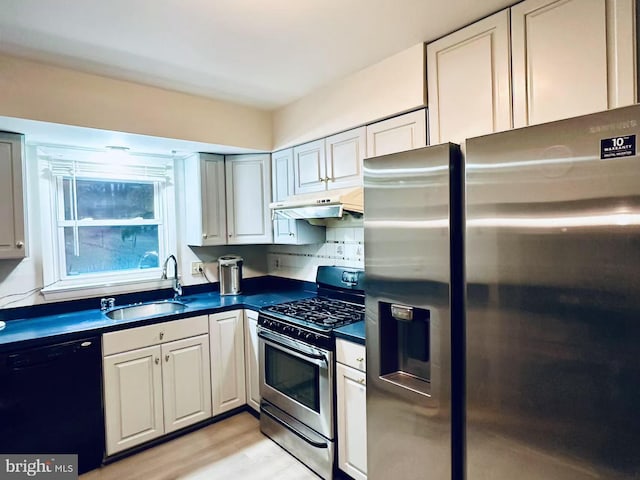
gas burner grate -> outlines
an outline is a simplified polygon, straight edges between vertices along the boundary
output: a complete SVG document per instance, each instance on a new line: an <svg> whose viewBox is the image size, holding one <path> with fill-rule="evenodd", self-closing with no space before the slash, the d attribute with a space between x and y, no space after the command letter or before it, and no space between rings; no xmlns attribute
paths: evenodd
<svg viewBox="0 0 640 480"><path fill-rule="evenodd" d="M356 322L364 319L364 307L361 305L353 304L325 297L313 297L311 298L280 304L265 308L265 310L319 325L330 327L336 327Z"/></svg>

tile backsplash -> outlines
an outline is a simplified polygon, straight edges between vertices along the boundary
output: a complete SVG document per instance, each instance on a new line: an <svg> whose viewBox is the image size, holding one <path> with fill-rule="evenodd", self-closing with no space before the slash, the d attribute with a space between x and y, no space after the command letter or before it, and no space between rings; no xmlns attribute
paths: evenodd
<svg viewBox="0 0 640 480"><path fill-rule="evenodd" d="M326 242L322 244L304 245L272 245L268 247L267 258L268 274L273 275L307 281L315 282L317 266L324 265L333 265L360 268L364 268L364 230L362 226L350 226L346 227L326 227Z"/></svg>

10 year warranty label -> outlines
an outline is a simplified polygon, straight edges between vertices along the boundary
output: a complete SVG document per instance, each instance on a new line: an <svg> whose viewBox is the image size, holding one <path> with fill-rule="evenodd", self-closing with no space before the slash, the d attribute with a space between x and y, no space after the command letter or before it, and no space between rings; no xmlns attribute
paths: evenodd
<svg viewBox="0 0 640 480"><path fill-rule="evenodd" d="M636 135L629 135L624 136L601 139L601 159L609 159L636 155Z"/></svg>

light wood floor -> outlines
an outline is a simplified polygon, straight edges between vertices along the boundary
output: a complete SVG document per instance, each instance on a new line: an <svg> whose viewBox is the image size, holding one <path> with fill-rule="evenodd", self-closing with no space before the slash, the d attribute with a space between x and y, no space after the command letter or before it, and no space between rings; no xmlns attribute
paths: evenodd
<svg viewBox="0 0 640 480"><path fill-rule="evenodd" d="M248 413L244 412L196 431L80 476L80 480L168 480L173 479L208 480L319 480L316 475L259 431L259 421Z"/></svg>

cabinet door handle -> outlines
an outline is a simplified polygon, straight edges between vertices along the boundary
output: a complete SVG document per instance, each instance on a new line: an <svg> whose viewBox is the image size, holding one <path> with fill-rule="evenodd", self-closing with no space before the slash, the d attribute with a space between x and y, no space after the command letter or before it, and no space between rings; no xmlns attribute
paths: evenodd
<svg viewBox="0 0 640 480"><path fill-rule="evenodd" d="M366 380L363 378L359 379L358 378L357 383L358 383L362 385L364 385Z"/></svg>
<svg viewBox="0 0 640 480"><path fill-rule="evenodd" d="M160 340L162 340L164 336L164 332L160 332L159 335Z"/></svg>
<svg viewBox="0 0 640 480"><path fill-rule="evenodd" d="M170 358L170 356L171 355L167 354L165 356L165 361L168 362Z"/></svg>
<svg viewBox="0 0 640 480"><path fill-rule="evenodd" d="M207 238L207 234L205 232L203 235L202 233L202 238L205 239Z"/></svg>
<svg viewBox="0 0 640 480"><path fill-rule="evenodd" d="M155 359L155 363L157 366L160 362L160 360L157 356Z"/></svg>
<svg viewBox="0 0 640 480"><path fill-rule="evenodd" d="M19 249L22 249L24 247L24 243L23 241L19 241L16 243L16 247Z"/></svg>
<svg viewBox="0 0 640 480"><path fill-rule="evenodd" d="M360 357L356 358L356 361L359 362L363 362L364 360L364 358L363 357Z"/></svg>

